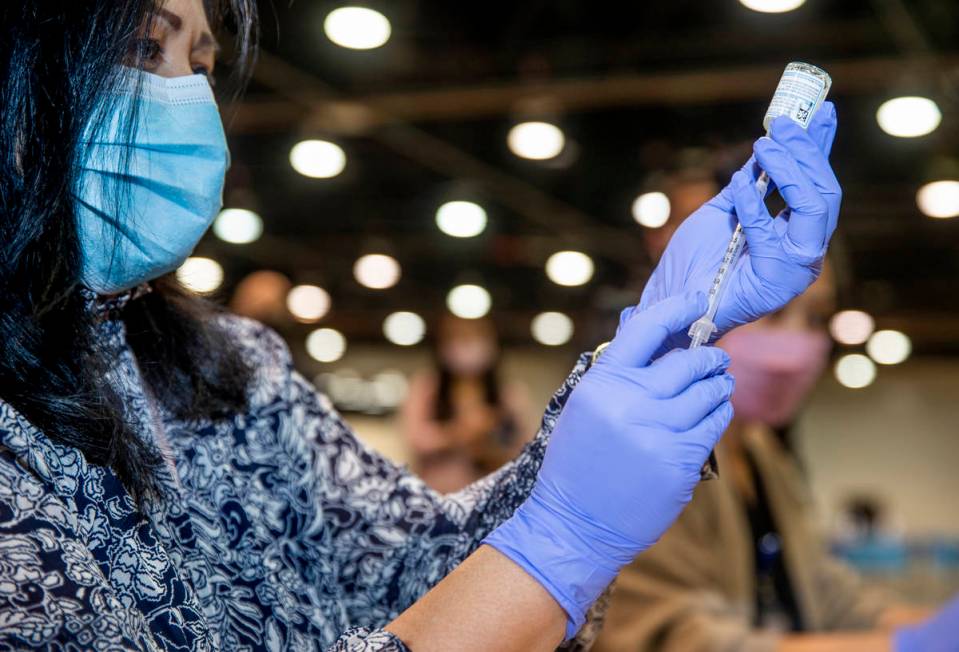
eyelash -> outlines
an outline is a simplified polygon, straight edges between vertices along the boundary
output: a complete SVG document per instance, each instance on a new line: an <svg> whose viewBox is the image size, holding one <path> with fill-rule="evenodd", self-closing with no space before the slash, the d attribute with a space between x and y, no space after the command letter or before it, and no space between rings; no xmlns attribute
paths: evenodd
<svg viewBox="0 0 959 652"><path fill-rule="evenodd" d="M159 57L164 53L159 41L155 39L146 38L136 40L136 61L145 68L150 67L155 68L159 63Z"/></svg>
<svg viewBox="0 0 959 652"><path fill-rule="evenodd" d="M156 68L159 64L163 51L161 44L157 39L147 38L136 41L136 58L138 62L143 68L148 69ZM213 79L211 72L205 65L200 64L192 67L193 74L202 74L206 76L212 85Z"/></svg>

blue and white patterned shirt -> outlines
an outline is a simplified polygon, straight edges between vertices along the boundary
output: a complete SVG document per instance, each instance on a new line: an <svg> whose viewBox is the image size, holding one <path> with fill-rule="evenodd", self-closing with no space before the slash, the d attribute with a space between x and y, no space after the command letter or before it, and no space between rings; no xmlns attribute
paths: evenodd
<svg viewBox="0 0 959 652"><path fill-rule="evenodd" d="M0 400L0 649L192 651L323 650L400 652L407 647L382 627L414 602L476 548L488 532L511 515L531 489L549 434L566 399L590 358L582 355L568 380L549 403L539 435L512 464L456 494L440 496L406 470L391 463L359 442L325 397L294 371L288 350L276 334L255 322L232 316L221 318L255 370L247 412L219 421L175 419L150 398L117 314L119 305L98 302L100 336L114 363L109 380L120 389L135 423L168 462L159 469L162 494L138 509L110 469L89 464L76 449L56 444ZM603 608L595 607L590 621L570 648L589 647Z"/></svg>

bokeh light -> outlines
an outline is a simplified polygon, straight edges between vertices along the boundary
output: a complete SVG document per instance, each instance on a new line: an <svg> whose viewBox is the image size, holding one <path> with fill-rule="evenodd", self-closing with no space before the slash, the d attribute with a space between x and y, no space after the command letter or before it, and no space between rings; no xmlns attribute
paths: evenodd
<svg viewBox="0 0 959 652"><path fill-rule="evenodd" d="M895 137L911 138L923 136L932 132L939 126L942 116L937 104L929 98L913 96L906 96L892 99L885 102L879 107L876 117L880 127L885 132Z"/></svg>
<svg viewBox="0 0 959 652"><path fill-rule="evenodd" d="M517 124L509 131L507 142L511 151L519 157L534 160L546 160L554 158L561 153L565 145L565 135L559 127L550 123L537 121Z"/></svg>
<svg viewBox="0 0 959 652"><path fill-rule="evenodd" d="M547 346L560 346L570 341L574 332L574 324L571 318L562 312L542 312L531 321L531 333L536 341Z"/></svg>
<svg viewBox="0 0 959 652"><path fill-rule="evenodd" d="M373 289L385 289L393 286L399 281L401 274L401 268L399 262L393 257L383 254L367 254L359 258L354 265L354 276L361 285Z"/></svg>
<svg viewBox="0 0 959 652"><path fill-rule="evenodd" d="M546 267L547 276L556 284L569 287L582 285L590 281L594 273L594 264L591 258L584 253L576 251L562 251L554 254L547 260Z"/></svg>
<svg viewBox="0 0 959 652"><path fill-rule="evenodd" d="M388 369L376 374L371 383L371 390L376 403L381 407L387 409L394 409L401 405L407 396L409 384L405 375L397 370Z"/></svg>
<svg viewBox="0 0 959 652"><path fill-rule="evenodd" d="M750 9L758 12L767 13L782 13L794 10L805 4L805 0L740 0L741 4Z"/></svg>
<svg viewBox="0 0 959 652"><path fill-rule="evenodd" d="M344 170L346 163L346 154L341 147L332 142L320 140L307 140L297 143L290 151L290 162L293 168L302 175L313 178L324 179L335 177Z"/></svg>
<svg viewBox="0 0 959 652"><path fill-rule="evenodd" d="M940 219L951 218L959 216L959 180L942 180L929 183L921 187L916 198L919 209L927 216Z"/></svg>
<svg viewBox="0 0 959 652"><path fill-rule="evenodd" d="M487 222L487 215L483 207L473 202L465 201L451 201L440 206L436 214L436 223L442 232L453 237L464 238L477 236L485 229Z"/></svg>
<svg viewBox="0 0 959 652"><path fill-rule="evenodd" d="M330 328L323 328L312 331L308 336L306 342L306 348L309 355L317 361L326 363L338 360L343 356L346 350L347 346L346 338L337 330Z"/></svg>
<svg viewBox="0 0 959 652"><path fill-rule="evenodd" d="M411 346L417 344L423 340L426 330L426 324L422 317L415 313L407 311L399 311L391 314L384 320L383 331L386 339L397 345L404 346Z"/></svg>
<svg viewBox="0 0 959 652"><path fill-rule="evenodd" d="M260 216L253 211L239 208L229 208L221 211L214 223L213 228L214 234L223 241L234 244L249 244L259 239L263 231L263 222Z"/></svg>
<svg viewBox="0 0 959 652"><path fill-rule="evenodd" d="M912 347L910 338L902 332L894 330L880 330L872 335L866 345L866 351L875 362L886 365L895 365L903 362L911 355Z"/></svg>
<svg viewBox="0 0 959 652"><path fill-rule="evenodd" d="M390 39L392 29L390 22L383 14L370 8L350 6L338 8L330 12L324 21L324 32L332 42L344 48L364 50L374 49L383 45Z"/></svg>
<svg viewBox="0 0 959 652"><path fill-rule="evenodd" d="M293 317L299 321L306 323L314 322L320 320L329 312L331 305L331 298L327 291L317 285L299 285L292 288L288 294L286 301L287 308Z"/></svg>
<svg viewBox="0 0 959 652"><path fill-rule="evenodd" d="M492 300L488 291L479 285L465 284L454 287L448 294L446 302L448 308L454 315L466 319L476 319L485 316L491 308Z"/></svg>
<svg viewBox="0 0 959 652"><path fill-rule="evenodd" d="M859 310L844 310L835 314L830 320L829 329L834 340L842 344L853 346L866 342L875 329L874 319L866 312Z"/></svg>
<svg viewBox="0 0 959 652"><path fill-rule="evenodd" d="M659 228L666 224L670 216L671 206L668 196L664 193L656 191L640 194L632 204L632 215L637 223L648 228Z"/></svg>
<svg viewBox="0 0 959 652"><path fill-rule="evenodd" d="M873 383L876 376L876 367L870 358L861 354L848 354L841 357L837 362L834 368L835 376L839 383L846 387L854 389L863 388Z"/></svg>
<svg viewBox="0 0 959 652"><path fill-rule="evenodd" d="M203 294L210 293L221 287L224 277L224 271L221 265L213 259L204 257L190 257L177 269L176 276L180 283L192 291Z"/></svg>

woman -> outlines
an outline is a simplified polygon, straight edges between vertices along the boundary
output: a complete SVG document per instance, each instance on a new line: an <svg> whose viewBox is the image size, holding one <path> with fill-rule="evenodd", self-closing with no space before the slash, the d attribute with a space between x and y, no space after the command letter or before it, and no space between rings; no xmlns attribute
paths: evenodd
<svg viewBox="0 0 959 652"><path fill-rule="evenodd" d="M239 30L238 53L249 53L255 25L249 0L224 8L194 0L78 0L67 2L2 3L0 161L0 331L0 648L183 650L282 649L387 650L540 650L574 638L591 607L621 567L657 539L689 500L701 467L731 417L726 355L714 347L665 354L705 306L705 299L686 290L705 286L738 214L758 252L775 260L746 259L717 318L722 332L783 305L812 282L838 217L839 189L823 152L836 126L828 109L809 135L784 118L756 147L756 158L783 190L792 214L786 232L777 232L753 187L754 165L738 174L701 232L667 251L683 271L657 276L601 358L584 355L548 407L538 436L517 459L490 477L446 499L360 444L324 399L294 371L281 339L258 324L223 314L177 289L167 275L187 257L219 209L228 153L209 82L216 54L211 25L232 24Z"/></svg>
<svg viewBox="0 0 959 652"><path fill-rule="evenodd" d="M791 453L778 433L791 424L827 364L831 345L825 324L834 312L835 292L829 268L809 289L780 311L729 333L718 344L729 353L737 387L732 400L736 415L717 450L722 473L719 478L698 488L693 501L660 541L621 573L597 652L705 652L727 650L785 652L792 650L888 650L891 628L917 620L922 611L894 605L886 595L865 588L855 573L829 556L826 543L815 532L808 488Z"/></svg>
<svg viewBox="0 0 959 652"><path fill-rule="evenodd" d="M498 468L517 455L536 428L528 426L528 409L525 388L517 383L502 384L498 376L499 347L493 323L487 319L463 319L447 314L439 323L435 350L436 370L419 374L413 378L402 412L402 424L404 435L413 455L413 469L430 487L442 493L459 490Z"/></svg>

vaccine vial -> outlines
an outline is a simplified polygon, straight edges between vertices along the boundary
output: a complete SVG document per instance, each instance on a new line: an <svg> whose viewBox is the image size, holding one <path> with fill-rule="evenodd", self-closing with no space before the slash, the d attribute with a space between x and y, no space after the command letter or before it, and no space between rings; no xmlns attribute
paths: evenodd
<svg viewBox="0 0 959 652"><path fill-rule="evenodd" d="M787 65L777 87L762 123L768 134L772 121L778 116L787 116L804 128L808 128L810 122L829 92L832 81L828 73L818 67L802 62L794 62Z"/></svg>

